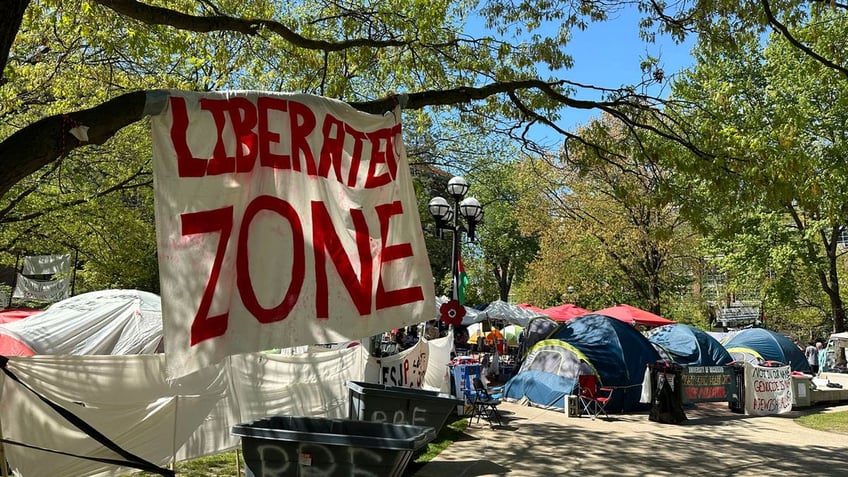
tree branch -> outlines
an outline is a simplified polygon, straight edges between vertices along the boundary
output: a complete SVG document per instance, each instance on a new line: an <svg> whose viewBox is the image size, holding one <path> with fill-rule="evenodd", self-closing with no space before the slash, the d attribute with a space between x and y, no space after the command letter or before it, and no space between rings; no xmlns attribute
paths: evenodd
<svg viewBox="0 0 848 477"><path fill-rule="evenodd" d="M0 143L0 196L4 196L14 184L46 165L51 163L76 148L89 144L103 144L121 129L142 119L146 100L146 91L136 91L116 97L92 108L67 114L59 114L43 118L22 128ZM69 131L76 124L88 126L88 143L81 143Z"/></svg>
<svg viewBox="0 0 848 477"><path fill-rule="evenodd" d="M3 75L9 56L13 44L21 25L24 13L29 4L29 0L3 0L0 4L0 86L6 81Z"/></svg>
<svg viewBox="0 0 848 477"><path fill-rule="evenodd" d="M190 15L166 8L153 6L134 0L94 0L95 2L120 14L149 25L166 25L182 30L203 33L215 31L227 31L240 33L251 36L257 35L262 28L272 32L296 47L310 50L337 51L358 47L380 48L407 45L408 41L392 40L378 40L363 38L334 42L311 39L302 36L277 21L262 19L244 19L224 15L204 16Z"/></svg>
<svg viewBox="0 0 848 477"><path fill-rule="evenodd" d="M825 58L820 55L794 37L787 27L778 20L777 20L772 11L769 0L761 0L764 11L770 25L779 33L791 44L812 58L826 66L839 72L848 78L848 69L845 68Z"/></svg>

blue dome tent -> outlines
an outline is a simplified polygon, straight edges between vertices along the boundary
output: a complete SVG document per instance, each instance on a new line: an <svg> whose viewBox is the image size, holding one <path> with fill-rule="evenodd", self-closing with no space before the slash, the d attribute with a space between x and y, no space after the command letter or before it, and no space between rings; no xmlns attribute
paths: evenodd
<svg viewBox="0 0 848 477"><path fill-rule="evenodd" d="M607 411L631 411L646 407L639 403L642 383L647 364L659 360L659 355L650 342L632 326L619 320L601 315L590 314L575 318L563 324L545 339L535 344L528 353L520 370L505 386L504 393L507 398L517 400L525 398L537 406L564 409L565 397L574 392L579 374L592 373L598 377L602 385L617 387L612 400L606 407Z"/></svg>
<svg viewBox="0 0 848 477"><path fill-rule="evenodd" d="M655 328L649 332L648 339L652 344L660 348L675 363L688 366L709 366L726 365L734 360L731 355L720 342L705 331L687 324L678 323Z"/></svg>
<svg viewBox="0 0 848 477"><path fill-rule="evenodd" d="M739 332L729 339L724 345L728 352L737 360L754 360L775 361L790 365L792 370L809 374L811 370L803 351L786 336L773 331L761 328L749 328Z"/></svg>

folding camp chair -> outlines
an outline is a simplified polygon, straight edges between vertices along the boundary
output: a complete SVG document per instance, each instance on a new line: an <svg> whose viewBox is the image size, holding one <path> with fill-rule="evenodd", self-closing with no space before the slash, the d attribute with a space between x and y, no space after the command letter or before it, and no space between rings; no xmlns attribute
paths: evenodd
<svg viewBox="0 0 848 477"><path fill-rule="evenodd" d="M472 399L473 413L469 421L475 417L478 424L481 416L489 422L490 427L494 427L495 423L499 426L503 425L502 417L498 408L501 402L501 395L491 393L486 387L481 378L472 377L473 389L473 395Z"/></svg>
<svg viewBox="0 0 848 477"><path fill-rule="evenodd" d="M578 375L578 393L581 410L580 415L585 413L591 416L593 420L601 414L608 418L609 417L605 409L612 396L613 388L607 387L599 387L598 380L595 374Z"/></svg>

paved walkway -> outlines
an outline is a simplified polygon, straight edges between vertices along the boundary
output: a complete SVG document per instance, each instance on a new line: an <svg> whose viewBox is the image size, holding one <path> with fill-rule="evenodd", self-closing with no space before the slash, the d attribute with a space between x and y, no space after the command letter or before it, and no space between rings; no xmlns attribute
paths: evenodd
<svg viewBox="0 0 848 477"><path fill-rule="evenodd" d="M468 438L456 442L415 473L414 477L443 477L514 476L519 477L572 475L589 476L615 475L620 476L825 476L848 475L848 435L817 431L796 424L792 419L810 412L848 411L848 405L820 406L779 416L754 417L731 412L726 403L706 403L686 410L687 420L680 424L663 424L650 421L647 413L610 415L610 420L568 417L564 413L504 402L500 408L507 419L504 427L492 429L483 421L471 424L466 432Z"/></svg>

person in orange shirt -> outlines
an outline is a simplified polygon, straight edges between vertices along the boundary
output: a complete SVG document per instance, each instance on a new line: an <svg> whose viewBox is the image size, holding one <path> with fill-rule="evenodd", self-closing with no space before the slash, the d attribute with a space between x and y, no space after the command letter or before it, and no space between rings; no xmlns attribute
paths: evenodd
<svg viewBox="0 0 848 477"><path fill-rule="evenodd" d="M492 348L497 350L498 354L502 355L506 353L506 347L505 340L503 335L500 331L494 328L486 335L486 344Z"/></svg>

